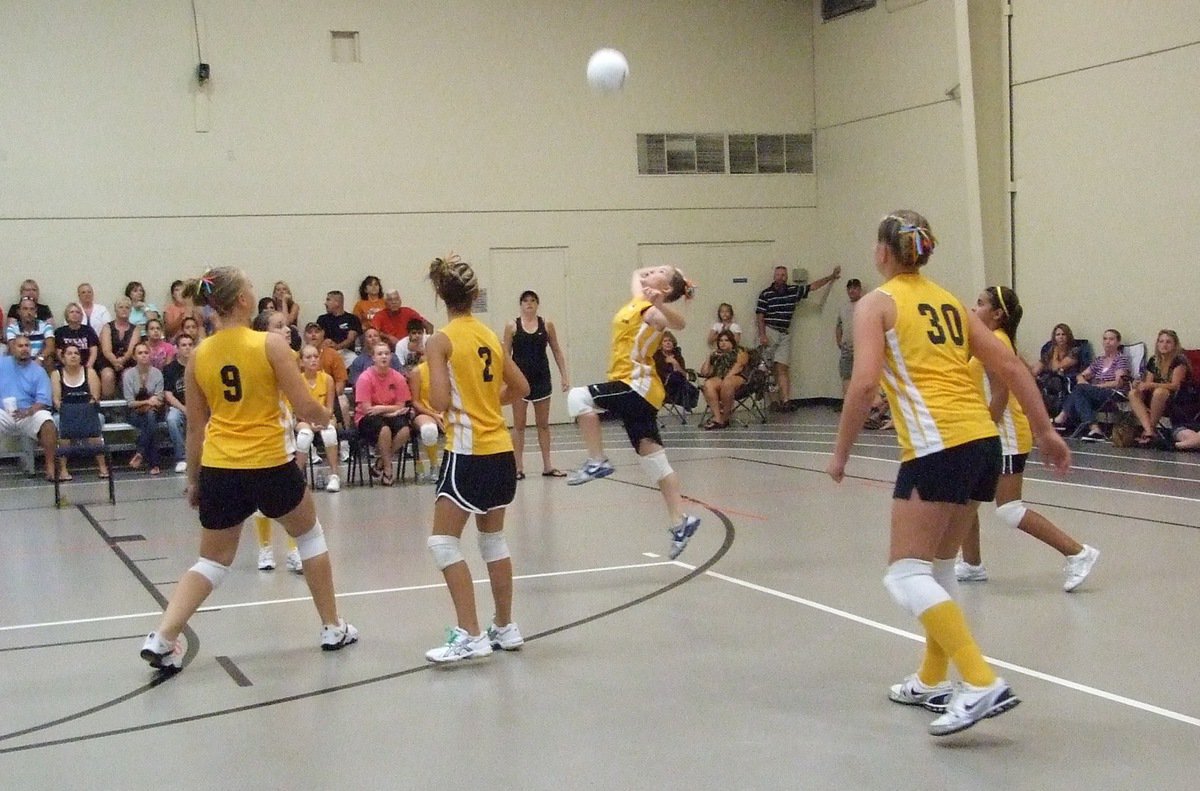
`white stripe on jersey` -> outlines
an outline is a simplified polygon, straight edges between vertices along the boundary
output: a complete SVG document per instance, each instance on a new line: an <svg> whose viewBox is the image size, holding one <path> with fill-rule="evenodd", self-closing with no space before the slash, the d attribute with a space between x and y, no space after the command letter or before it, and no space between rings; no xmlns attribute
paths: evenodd
<svg viewBox="0 0 1200 791"><path fill-rule="evenodd" d="M1019 454L1015 423L1011 409L1006 405L1000 421L996 423L1002 447L1002 453L1006 456ZM992 389L986 370L983 374L983 389L985 402L989 407L989 412L992 398Z"/></svg>
<svg viewBox="0 0 1200 791"><path fill-rule="evenodd" d="M453 452L469 455L473 454L474 432L470 416L463 407L463 400L454 375L454 368L447 364L451 395L451 403L448 417L453 427Z"/></svg>
<svg viewBox="0 0 1200 791"><path fill-rule="evenodd" d="M897 404L915 455L920 457L943 450L945 446L935 421L926 404L922 395L911 378L901 351L898 333L894 328L887 330L885 338L893 370L888 365L884 365L884 375L896 396Z"/></svg>
<svg viewBox="0 0 1200 791"><path fill-rule="evenodd" d="M650 392L654 375L654 368L649 350L663 332L643 320L634 339L631 344L631 365L630 386L633 391L644 397ZM647 360L651 362L641 362Z"/></svg>

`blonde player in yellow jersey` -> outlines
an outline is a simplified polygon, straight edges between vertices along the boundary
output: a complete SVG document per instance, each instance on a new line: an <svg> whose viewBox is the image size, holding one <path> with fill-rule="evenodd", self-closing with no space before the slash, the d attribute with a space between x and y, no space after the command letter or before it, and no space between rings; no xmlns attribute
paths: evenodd
<svg viewBox="0 0 1200 791"><path fill-rule="evenodd" d="M700 525L701 519L684 512L679 480L668 462L659 430L657 416L665 397L664 385L658 378L653 357L659 348L664 331L684 329L685 317L668 305L683 297L691 297L692 287L680 270L669 265L634 270L631 282L631 301L618 311L612 322L612 348L607 376L609 381L571 389L567 396L568 413L577 420L588 454L587 461L567 477L567 485L578 485L612 474L614 470L604 451L598 411L609 411L619 416L644 472L660 490L668 512L671 538L670 559L678 557Z"/></svg>
<svg viewBox="0 0 1200 791"><path fill-rule="evenodd" d="M422 360L419 364L410 369L407 376L415 414L412 424L418 434L420 443L426 455L426 471L417 473L417 484L437 484L438 453L437 442L440 432L444 430L444 419L442 414L433 409L428 400L429 390L429 368L427 360ZM414 459L414 465L419 463Z"/></svg>
<svg viewBox="0 0 1200 791"><path fill-rule="evenodd" d="M992 500L1001 471L1001 450L996 428L969 372L968 356L977 356L990 373L1005 382L1027 413L1045 460L1062 471L1070 466L1070 451L1051 426L1034 381L1023 363L950 293L921 274L937 242L926 219L914 211L898 210L883 219L878 228L874 263L887 282L858 302L854 318L855 359L834 452L826 471L835 482L842 482L849 456L882 376L902 451L892 504L889 563L883 584L896 602L919 619L927 634L924 658L919 670L890 689L891 700L943 711L928 727L933 736L949 735L1013 708L1020 700L984 659L953 596L957 589L953 561L978 503ZM964 681L951 686L947 672L952 661Z"/></svg>
<svg viewBox="0 0 1200 791"><path fill-rule="evenodd" d="M277 334L256 332L249 327L256 304L252 284L240 269L221 266L186 284L183 296L218 313L221 327L198 348L186 372L188 502L198 510L202 528L199 561L182 575L157 629L147 637L140 654L155 669L179 671L186 649L181 633L189 618L226 576L237 549L243 521L257 510L281 523L296 540L305 568L305 578L322 624L320 643L323 650L337 650L358 640L357 630L338 616L329 551L303 476L290 456L279 393L287 397L299 417L315 425L327 425L331 418L329 410L309 397L288 342Z"/></svg>
<svg viewBox="0 0 1200 791"><path fill-rule="evenodd" d="M433 410L444 414L446 445L435 496L434 523L428 546L451 594L457 621L444 644L425 653L428 662L449 663L490 655L494 649L516 650L525 642L512 617L512 562L503 531L505 510L516 493L516 468L512 442L501 407L527 395L530 386L513 360L505 355L497 335L470 313L479 290L472 268L453 254L431 261L429 275L439 298L445 303L450 321L427 341L428 401ZM470 515L475 514L480 554L486 564L496 613L488 630L481 630L477 616L472 576L459 546L462 532Z"/></svg>
<svg viewBox="0 0 1200 791"><path fill-rule="evenodd" d="M296 459L302 469L306 468L315 435L321 437L329 472L325 487L326 492L340 492L337 430L333 424L318 428L302 420L296 423ZM300 365L303 379L311 397L333 413L336 391L332 377L320 369L319 349L307 343L300 349Z"/></svg>
<svg viewBox="0 0 1200 791"><path fill-rule="evenodd" d="M1072 592L1087 578L1100 554L1095 548L1078 542L1039 513L1027 508L1022 501L1023 471L1033 444L1028 421L1019 403L1011 397L1005 383L988 375L977 358L971 358L972 377L981 385L990 414L998 429L1003 453L1003 465L996 492L996 514L1006 526L1018 529L1059 551L1066 558L1064 591ZM992 286L980 293L973 310L984 324L1008 348L1015 351L1015 335L1023 314L1023 309L1015 292L1004 286ZM964 537L961 560L954 566L958 581L979 582L987 581L987 571L982 562L978 513Z"/></svg>

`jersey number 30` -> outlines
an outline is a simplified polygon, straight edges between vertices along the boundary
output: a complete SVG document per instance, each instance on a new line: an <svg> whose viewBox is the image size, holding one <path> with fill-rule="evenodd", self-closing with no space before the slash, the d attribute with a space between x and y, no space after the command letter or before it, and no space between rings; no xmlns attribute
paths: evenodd
<svg viewBox="0 0 1200 791"><path fill-rule="evenodd" d="M221 381L225 388L222 394L227 402L237 402L242 400L243 392L239 369L233 365L225 365L220 370L220 375Z"/></svg>
<svg viewBox="0 0 1200 791"><path fill-rule="evenodd" d="M961 317L956 307L951 304L941 304L940 310L927 303L919 303L918 312L929 319L931 327L927 334L931 342L936 345L946 344L947 336L955 345L962 346L964 342L963 325Z"/></svg>

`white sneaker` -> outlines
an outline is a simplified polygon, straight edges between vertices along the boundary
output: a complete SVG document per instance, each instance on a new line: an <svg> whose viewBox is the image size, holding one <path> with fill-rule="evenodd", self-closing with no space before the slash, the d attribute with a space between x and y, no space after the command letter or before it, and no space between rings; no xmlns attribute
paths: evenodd
<svg viewBox="0 0 1200 791"><path fill-rule="evenodd" d="M921 706L931 711L939 713L944 712L954 690L953 685L947 680L933 686L926 686L920 679L916 673L907 676L901 683L890 686L889 699L894 702L906 705Z"/></svg>
<svg viewBox="0 0 1200 791"><path fill-rule="evenodd" d="M151 632L147 637L140 652L141 658L148 662L152 668L173 672L181 669L184 655L186 651L186 641L182 634L172 643L168 643L159 637L155 632Z"/></svg>
<svg viewBox="0 0 1200 791"><path fill-rule="evenodd" d="M961 559L955 562L955 573L956 579L960 582L984 582L988 580L988 573L986 567L981 563L978 565L972 565Z"/></svg>
<svg viewBox="0 0 1200 791"><path fill-rule="evenodd" d="M335 651L357 642L359 635L358 630L343 619L339 619L339 623L335 625L323 625L320 640L322 651Z"/></svg>
<svg viewBox="0 0 1200 791"><path fill-rule="evenodd" d="M339 460L344 463L348 461L350 456L350 452L349 441L344 440L339 443Z"/></svg>
<svg viewBox="0 0 1200 791"><path fill-rule="evenodd" d="M442 664L455 662L487 656L491 654L493 650L487 632L473 637L460 627L456 627L447 631L447 640L445 644L425 652L426 659L430 662Z"/></svg>
<svg viewBox="0 0 1200 791"><path fill-rule="evenodd" d="M180 461L175 464L174 468L174 472L178 474L185 473L187 469L187 465L186 461Z"/></svg>
<svg viewBox="0 0 1200 791"><path fill-rule="evenodd" d="M668 530L671 536L671 546L668 553L669 558L673 560L680 555L701 524L701 518L685 514L681 523L677 526Z"/></svg>
<svg viewBox="0 0 1200 791"><path fill-rule="evenodd" d="M337 474L333 474L328 477L325 487L325 491L330 492L339 492L341 487L340 484L340 479Z"/></svg>
<svg viewBox="0 0 1200 791"><path fill-rule="evenodd" d="M975 687L964 682L959 684L948 702L945 712L929 725L929 734L936 736L945 736L965 730L983 719L997 716L1017 706L1021 701L1002 678L998 678L988 687Z"/></svg>
<svg viewBox="0 0 1200 791"><path fill-rule="evenodd" d="M303 574L303 568L302 561L296 549L289 551L285 559L286 570L299 574Z"/></svg>
<svg viewBox="0 0 1200 791"><path fill-rule="evenodd" d="M524 639L515 623L510 623L503 627L498 627L493 623L488 627L487 634L492 649L510 651L519 650L524 643Z"/></svg>
<svg viewBox="0 0 1200 791"><path fill-rule="evenodd" d="M1085 544L1078 554L1067 557L1064 569L1066 575L1063 587L1064 591L1070 592L1076 589L1089 575L1098 559L1100 552L1095 548Z"/></svg>
<svg viewBox="0 0 1200 791"><path fill-rule="evenodd" d="M266 571L274 570L276 568L272 546L260 547L258 558L258 569Z"/></svg>

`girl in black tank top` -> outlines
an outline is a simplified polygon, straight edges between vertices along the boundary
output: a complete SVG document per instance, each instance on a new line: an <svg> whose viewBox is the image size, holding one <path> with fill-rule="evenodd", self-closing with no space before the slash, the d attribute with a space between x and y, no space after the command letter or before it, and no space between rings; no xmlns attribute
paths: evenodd
<svg viewBox="0 0 1200 791"><path fill-rule="evenodd" d="M549 410L552 382L547 349L553 353L564 391L569 387L566 364L558 342L554 325L538 315L539 299L534 291L524 291L520 297L521 314L506 327L503 342L505 349L529 382L530 392L524 399L513 403L513 437L518 480L524 479L523 464L524 432L527 415L527 404L532 402L543 463L543 477L566 477L564 473L553 466L550 460ZM524 329L527 323L532 324L535 319L537 327L531 331Z"/></svg>

